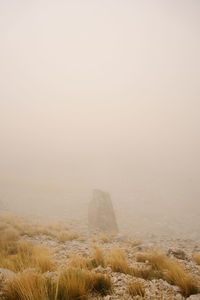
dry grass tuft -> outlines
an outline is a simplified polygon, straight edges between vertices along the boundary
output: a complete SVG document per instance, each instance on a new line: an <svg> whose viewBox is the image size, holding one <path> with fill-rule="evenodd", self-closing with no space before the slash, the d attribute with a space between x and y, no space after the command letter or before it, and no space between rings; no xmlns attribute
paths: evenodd
<svg viewBox="0 0 200 300"><path fill-rule="evenodd" d="M76 299L84 299L89 293L92 289L92 280L91 276L89 272L85 270L75 269L72 268L67 270L60 274L58 281L58 288L57 299L67 300Z"/></svg>
<svg viewBox="0 0 200 300"><path fill-rule="evenodd" d="M96 246L94 246L92 250L92 258L87 258L82 255L73 255L70 260L69 265L69 266L73 268L77 268L81 269L90 270L99 266L100 265L104 267L105 266L105 262L104 255L102 249Z"/></svg>
<svg viewBox="0 0 200 300"><path fill-rule="evenodd" d="M112 286L110 277L106 275L100 274L98 274L98 273L94 275L93 280L93 290L96 292L100 293L101 295L105 295L109 293L111 290Z"/></svg>
<svg viewBox="0 0 200 300"><path fill-rule="evenodd" d="M193 256L193 260L194 260L196 264L200 265L200 253L194 253Z"/></svg>
<svg viewBox="0 0 200 300"><path fill-rule="evenodd" d="M151 253L142 254L144 255L138 259L141 261L147 261L150 266L150 267L147 272L146 269L144 275L141 271L141 277L146 278L142 275L151 277L158 276L169 282L171 284L179 286L183 295L186 296L190 296L191 294L195 294L199 292L199 288L197 283L190 273L186 272L182 266L177 262L167 257L163 254L158 252L153 252ZM139 273L135 272L136 275L140 275ZM134 269L133 272L134 274ZM148 274L149 271L149 276Z"/></svg>
<svg viewBox="0 0 200 300"><path fill-rule="evenodd" d="M111 289L111 281L109 277L102 274L91 273L91 272L85 270L75 269L71 268L62 273L59 278L57 299L67 300L76 299L83 299L92 291L98 292L104 295L106 295Z"/></svg>
<svg viewBox="0 0 200 300"><path fill-rule="evenodd" d="M129 282L128 286L130 295L133 297L135 296L139 296L144 297L145 293L145 286L138 280L131 280L133 281Z"/></svg>
<svg viewBox="0 0 200 300"><path fill-rule="evenodd" d="M107 243L109 243L111 241L111 237L108 236L108 234L102 233L99 234L99 238L102 242Z"/></svg>
<svg viewBox="0 0 200 300"><path fill-rule="evenodd" d="M93 247L92 256L91 263L93 267L98 267L100 264L103 268L105 266L105 262L103 250L100 248L96 246Z"/></svg>
<svg viewBox="0 0 200 300"><path fill-rule="evenodd" d="M111 267L114 272L118 272L128 274L130 273L130 268L129 268L127 260L122 250L118 248L114 248L110 250L108 256L107 265L111 265Z"/></svg>
<svg viewBox="0 0 200 300"><path fill-rule="evenodd" d="M56 237L60 243L65 243L66 241L70 241L76 239L78 239L79 238L79 234L75 232L62 232L58 234L57 233Z"/></svg>
<svg viewBox="0 0 200 300"><path fill-rule="evenodd" d="M6 245L4 242L4 247L0 247L0 267L2 268L6 268L15 272L23 271L24 270L30 267L35 267L38 271L43 272L50 271L54 270L54 264L48 249L41 247L37 247L32 244L33 243L28 242L24 242L20 241L16 243L17 242L12 242L8 241Z"/></svg>
<svg viewBox="0 0 200 300"><path fill-rule="evenodd" d="M157 270L152 269L150 266L146 266L148 267L136 268L132 268L131 270L131 274L136 277L145 279L145 280L162 279L163 279L163 273Z"/></svg>
<svg viewBox="0 0 200 300"><path fill-rule="evenodd" d="M109 277L102 274L91 273L91 272L84 270L70 268L60 274L56 281L43 276L41 274L27 271L17 275L14 279L7 282L3 292L4 296L3 300L69 300L86 299L87 295L92 291L105 295L111 290L111 281Z"/></svg>
<svg viewBox="0 0 200 300"><path fill-rule="evenodd" d="M199 292L199 288L198 285L196 281L191 274L187 273L186 272L181 265L176 262L170 261L168 262L168 266L165 278L171 284L179 286L183 295L186 297L188 297L193 294L197 294Z"/></svg>
<svg viewBox="0 0 200 300"><path fill-rule="evenodd" d="M82 255L73 255L70 259L69 265L71 268L75 268L88 270L92 268L91 262L90 259L87 258Z"/></svg>
<svg viewBox="0 0 200 300"><path fill-rule="evenodd" d="M136 254L136 261L139 262L145 263L147 260L147 255L143 253L140 253Z"/></svg>
<svg viewBox="0 0 200 300"><path fill-rule="evenodd" d="M56 288L56 284L49 280L50 279L45 279L41 274L30 272L23 272L22 274L18 274L13 280L8 281L3 291L3 299L6 300L55 300Z"/></svg>

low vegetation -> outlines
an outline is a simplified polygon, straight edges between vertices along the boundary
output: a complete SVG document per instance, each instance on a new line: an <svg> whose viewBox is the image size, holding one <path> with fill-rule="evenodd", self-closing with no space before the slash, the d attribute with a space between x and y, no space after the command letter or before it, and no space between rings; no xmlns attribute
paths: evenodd
<svg viewBox="0 0 200 300"><path fill-rule="evenodd" d="M109 277L105 275L93 273L88 271L84 270L69 268L58 276L57 280L55 280L45 277L38 273L30 272L24 272L18 275L12 280L7 283L4 289L4 300L60 300L66 300L85 299L87 295L93 291L105 295L111 290L111 281Z"/></svg>
<svg viewBox="0 0 200 300"><path fill-rule="evenodd" d="M128 286L129 292L132 297L137 296L139 296L144 297L145 295L145 287L143 283L138 280L133 280L129 282Z"/></svg>
<svg viewBox="0 0 200 300"><path fill-rule="evenodd" d="M92 252L92 256L91 263L93 267L96 267L100 266L104 267L105 265L105 260L103 251L100 247L94 246Z"/></svg>
<svg viewBox="0 0 200 300"><path fill-rule="evenodd" d="M56 284L52 281L42 276L41 274L33 272L24 272L20 274L19 274L13 279L7 282L7 283L4 288L3 299L6 300L55 300L56 290Z"/></svg>
<svg viewBox="0 0 200 300"><path fill-rule="evenodd" d="M87 257L87 258L82 255L75 255L71 256L69 264L70 267L84 269L90 270L99 266L105 267L105 260L103 252L101 248L96 246L95 245L92 249L91 257Z"/></svg>
<svg viewBox="0 0 200 300"><path fill-rule="evenodd" d="M167 257L163 253L153 252L151 253L145 253L139 256L136 260L143 261L148 261L149 268L141 271L136 270L135 274L133 269L133 272L136 276L145 278L146 279L155 278L159 277L167 281L171 284L179 286L183 295L188 296L192 294L195 294L199 292L199 288L197 283L190 273L186 272L182 266L177 262Z"/></svg>
<svg viewBox="0 0 200 300"><path fill-rule="evenodd" d="M131 268L131 274L135 277L143 278L143 279L147 280L160 279L164 279L163 273L160 271L152 269L151 266L141 266L143 267Z"/></svg>
<svg viewBox="0 0 200 300"><path fill-rule="evenodd" d="M67 225L61 222L59 222L50 224L48 223L38 223L30 222L30 220L28 220L9 214L5 215L0 215L0 226L3 230L7 229L14 230L19 237L22 236L26 236L33 237L43 235L49 236L49 237L57 239L59 242L63 243L74 239L78 239L79 237L78 233L69 231Z"/></svg>
<svg viewBox="0 0 200 300"><path fill-rule="evenodd" d="M99 236L100 241L102 241L104 243L109 243L111 241L111 237L107 236L109 235L105 233L100 233Z"/></svg>
<svg viewBox="0 0 200 300"><path fill-rule="evenodd" d="M4 240L4 247L0 247L0 267L8 269L17 272L22 271L28 268L34 268L43 273L47 271L54 271L55 266L50 253L48 249L41 247L35 246L33 243L21 241L17 242L12 242L8 241L7 244Z"/></svg>
<svg viewBox="0 0 200 300"><path fill-rule="evenodd" d="M62 232L56 235L57 240L61 243L65 243L67 241L72 241L70 240L78 239L79 237L78 233L74 232Z"/></svg>
<svg viewBox="0 0 200 300"><path fill-rule="evenodd" d="M114 248L110 250L108 254L107 264L111 266L112 270L115 272L119 272L127 274L131 273L130 272L130 268L129 268L127 260L123 252L120 248Z"/></svg>
<svg viewBox="0 0 200 300"><path fill-rule="evenodd" d="M48 240L48 236L57 240L58 243L64 243L71 240L80 239L79 235L75 232L70 232L64 223L47 224L33 224L27 220L10 215L0 215L0 268L9 269L17 274L11 280L7 282L4 289L4 300L55 300L84 299L91 293L97 293L102 295L106 295L112 291L112 286L110 277L104 274L98 273L102 268L94 270L100 266L104 268L111 267L112 271L132 275L134 279L128 283L128 289L131 296L137 296L144 297L145 293L145 286L140 278L147 280L158 279L162 279L171 284L179 287L182 294L186 297L199 292L199 287L194 277L175 259L170 258L163 254L155 251L137 253L135 256L138 264L132 268L122 250L116 247L109 249L109 245L104 245L104 248L108 248L106 252L100 247L95 245L88 254L72 255L69 260L65 261L62 266L62 271L58 270L50 252L47 248L38 246L34 242L27 241L27 235L33 241L35 236L46 235L45 239ZM105 243L111 242L112 236L101 234L99 239ZM132 253L131 246L139 245L139 241L128 240L129 247L127 249L127 253ZM193 259L200 266L200 253L194 253ZM44 274L48 271L53 271L53 276L48 277ZM64 247L59 244L59 248ZM124 245L127 245L125 240Z"/></svg>
<svg viewBox="0 0 200 300"><path fill-rule="evenodd" d="M193 255L193 259L197 265L200 265L200 253L194 253Z"/></svg>

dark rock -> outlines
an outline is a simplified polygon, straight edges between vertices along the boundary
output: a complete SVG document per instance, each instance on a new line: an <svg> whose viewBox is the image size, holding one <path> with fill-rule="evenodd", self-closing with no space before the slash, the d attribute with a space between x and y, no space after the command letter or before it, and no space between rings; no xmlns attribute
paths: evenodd
<svg viewBox="0 0 200 300"><path fill-rule="evenodd" d="M188 258L186 254L183 250L179 249L169 249L167 254L168 256L173 255L175 258L183 260L187 260Z"/></svg>

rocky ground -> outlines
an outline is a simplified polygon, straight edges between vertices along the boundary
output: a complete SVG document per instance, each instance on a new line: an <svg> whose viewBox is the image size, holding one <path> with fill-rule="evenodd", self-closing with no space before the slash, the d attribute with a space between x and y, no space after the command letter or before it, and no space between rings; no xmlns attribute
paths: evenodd
<svg viewBox="0 0 200 300"><path fill-rule="evenodd" d="M130 267L138 267L143 266L146 262L137 262L137 254L152 251L158 251L163 253L172 258L182 265L186 271L190 272L200 286L200 267L193 259L193 253L200 253L200 242L196 239L174 237L166 234L141 236L141 240L138 240L139 232L137 235L131 234L120 233L114 236L97 232L89 232L87 222L84 218L82 221L70 221L67 225L69 231L78 233L78 238L62 242L53 236L46 234L41 234L30 236L25 234L23 237L26 241L30 241L37 245L46 247L50 250L57 265L61 268L67 265L72 255L81 255L88 258L91 254L91 250L95 245L102 249L105 255L113 248L120 248L126 257ZM200 294L192 295L188 297L184 296L181 292L180 287L173 285L162 279L156 279L148 280L141 278L137 278L132 275L113 271L110 265L95 267L93 271L109 275L112 282L112 290L108 295L104 296L97 294L90 295L88 299L103 299L107 300L116 299L150 299L154 300L159 299L175 299L179 300L184 299L200 299ZM145 293L143 297L138 295L132 297L129 292L128 285L131 280L141 281L145 289ZM0 269L1 283L8 277L12 277L12 273L4 269ZM54 272L49 272L49 276L55 276ZM39 222L36 218L35 223Z"/></svg>

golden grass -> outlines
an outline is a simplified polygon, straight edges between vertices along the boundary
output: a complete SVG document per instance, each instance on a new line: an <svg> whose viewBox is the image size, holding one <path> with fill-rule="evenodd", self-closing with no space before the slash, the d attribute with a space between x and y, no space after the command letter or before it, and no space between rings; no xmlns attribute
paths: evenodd
<svg viewBox="0 0 200 300"><path fill-rule="evenodd" d="M85 297L89 294L92 289L92 285L91 276L89 272L85 270L75 269L71 269L73 268L67 270L60 274L58 282L58 289L57 298L65 300L64 299L68 300L73 299L80 299Z"/></svg>
<svg viewBox="0 0 200 300"><path fill-rule="evenodd" d="M131 274L136 277L142 278L146 280L161 279L163 279L163 273L157 270L152 269L152 267L150 266L141 266L143 267L131 268Z"/></svg>
<svg viewBox="0 0 200 300"><path fill-rule="evenodd" d="M76 239L80 238L79 237L79 234L75 232L62 232L56 235L57 240L61 243L65 243L66 241L70 241Z"/></svg>
<svg viewBox="0 0 200 300"><path fill-rule="evenodd" d="M96 273L96 274L92 276L92 279L93 291L97 292L103 295L105 295L111 291L112 287L112 285L110 277L107 275L100 274Z"/></svg>
<svg viewBox="0 0 200 300"><path fill-rule="evenodd" d="M142 260L148 261L148 264L152 267L148 270L149 274L150 277L152 272L152 277L157 276L159 276L170 283L171 284L179 286L183 295L188 296L192 294L195 294L199 292L199 288L197 283L190 273L186 272L182 266L177 262L167 257L164 254L156 252L153 252L149 253L143 254ZM141 259L141 257L138 258ZM141 275L143 275L142 272ZM134 274L134 269L133 272Z"/></svg>
<svg viewBox="0 0 200 300"><path fill-rule="evenodd" d="M194 262L198 265L200 265L200 253L197 253L197 252L193 254L193 258Z"/></svg>
<svg viewBox="0 0 200 300"><path fill-rule="evenodd" d="M118 272L128 274L130 273L130 268L129 268L127 260L123 252L120 248L114 248L110 250L108 254L107 265L110 265L112 269L114 272Z"/></svg>
<svg viewBox="0 0 200 300"><path fill-rule="evenodd" d="M0 248L0 268L6 268L15 272L22 271L30 267L34 267L41 272L51 271L54 270L54 264L51 257L50 253L47 248L42 247L38 247L33 244L29 242L25 242L21 241L17 242L9 242L9 240L6 244L4 240L4 247Z"/></svg>
<svg viewBox="0 0 200 300"><path fill-rule="evenodd" d="M109 277L102 274L98 274L90 272L86 270L84 270L69 268L69 269L63 272L60 276L58 282L58 288L57 299L64 299L68 300L73 299L83 299L92 291L98 292L104 295L106 295L111 289L111 281Z"/></svg>
<svg viewBox="0 0 200 300"><path fill-rule="evenodd" d="M65 224L61 222L53 223L42 223L30 222L30 220L28 220L9 214L1 214L0 217L0 229L6 229L10 228L15 230L21 236L28 235L26 236L33 237L41 235L45 235L54 238L59 239L60 235L60 232L65 232L69 229L68 228ZM70 238L67 240L73 239L74 233L70 233L72 234L69 234Z"/></svg>
<svg viewBox="0 0 200 300"><path fill-rule="evenodd" d="M111 240L111 239L108 235L104 233L100 233L99 235L99 239L103 242L105 243L109 243Z"/></svg>
<svg viewBox="0 0 200 300"><path fill-rule="evenodd" d="M84 269L87 270L87 269L91 269L92 267L90 259L85 257L82 255L74 255L70 258L69 265L72 268Z"/></svg>
<svg viewBox="0 0 200 300"><path fill-rule="evenodd" d="M174 262L170 261L168 264L167 272L165 277L168 282L175 285L179 286L181 290L183 295L187 297L191 295L191 294L195 294L199 292L199 288L197 283L196 281L190 273L186 273L186 272L181 265L176 262Z"/></svg>
<svg viewBox="0 0 200 300"><path fill-rule="evenodd" d="M87 257L87 258L82 255L73 255L70 259L69 266L75 268L90 270L97 267L101 265L102 266L104 267L105 266L105 262L104 255L102 249L96 246L94 246L92 250L92 254L91 258Z"/></svg>
<svg viewBox="0 0 200 300"><path fill-rule="evenodd" d="M92 256L91 263L93 267L96 267L100 266L104 267L105 265L105 260L103 251L100 247L94 246L92 252Z"/></svg>
<svg viewBox="0 0 200 300"><path fill-rule="evenodd" d="M147 260L147 255L143 253L139 253L137 254L136 255L136 260L137 262L141 262L145 263Z"/></svg>
<svg viewBox="0 0 200 300"><path fill-rule="evenodd" d="M43 277L41 274L36 273L32 272L24 272L20 274L19 274L12 280L8 281L4 288L3 293L3 299L8 300L55 300L56 290L56 284L49 280Z"/></svg>
<svg viewBox="0 0 200 300"><path fill-rule="evenodd" d="M3 300L69 300L86 299L89 293L93 291L105 295L111 290L111 281L109 277L105 275L93 273L88 271L84 270L70 268L61 273L58 277L56 281L43 276L41 274L27 271L17 275L14 279L7 282L3 291L4 296Z"/></svg>
<svg viewBox="0 0 200 300"><path fill-rule="evenodd" d="M137 296L139 296L144 297L145 293L145 287L143 283L138 280L133 280L129 282L128 286L129 292L132 297Z"/></svg>

